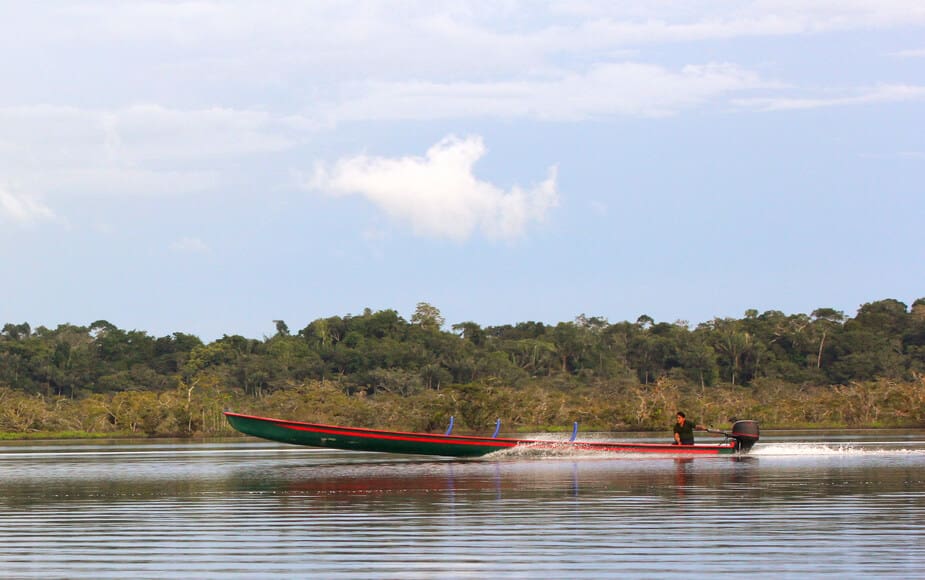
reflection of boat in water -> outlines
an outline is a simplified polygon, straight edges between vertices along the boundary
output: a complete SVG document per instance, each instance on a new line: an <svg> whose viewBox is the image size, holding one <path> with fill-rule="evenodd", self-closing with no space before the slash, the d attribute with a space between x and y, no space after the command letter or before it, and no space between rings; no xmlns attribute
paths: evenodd
<svg viewBox="0 0 925 580"><path fill-rule="evenodd" d="M278 495L334 499L375 497L380 507L385 503L432 502L435 495L445 498L446 505L470 503L488 498L513 500L521 499L577 497L581 495L606 497L621 503L625 496L678 498L702 494L704 489L735 489L738 497L751 497L758 492L759 464L757 458L745 455L698 457L643 455L633 456L603 455L572 460L563 457L489 461L453 460L436 460L425 457L380 456L381 461L358 453L356 457L342 454L320 456L337 459L332 463L296 453L287 464L272 468L243 465L236 469L233 481L237 490Z"/></svg>
<svg viewBox="0 0 925 580"><path fill-rule="evenodd" d="M724 441L716 444L677 445L666 443L643 443L576 440L577 424L570 440L563 441L451 435L449 430L444 434L391 431L293 421L224 412L232 427L243 433L270 440L299 445L361 451L465 457L481 456L498 451L517 448L558 450L562 449L593 452L689 455L722 455L748 452L760 436L757 422L745 420L734 422L731 432L709 431L724 436Z"/></svg>

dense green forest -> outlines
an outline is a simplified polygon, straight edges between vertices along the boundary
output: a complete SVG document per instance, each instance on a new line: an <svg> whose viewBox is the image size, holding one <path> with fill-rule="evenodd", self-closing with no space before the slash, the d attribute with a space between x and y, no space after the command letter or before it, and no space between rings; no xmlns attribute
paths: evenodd
<svg viewBox="0 0 925 580"><path fill-rule="evenodd" d="M392 309L318 319L294 333L283 320L274 321L275 334L258 339L229 334L209 343L184 332L156 338L141 330L123 330L102 319L84 327L65 323L54 329L7 322L0 337L0 431L11 433L50 432L190 435L228 433L220 411L224 408L309 420L349 422L358 425L428 430L440 428L454 414L464 430L483 430L499 416L509 430L543 428L576 420L598 430L666 428L679 405L705 421L720 422L729 414L747 415L769 426L925 426L925 297L911 305L890 298L862 305L853 318L828 307L805 314L747 311L741 319L719 318L693 326L684 321L658 322L643 314L634 322L609 323L605 318L584 316L554 325L535 322L483 327L471 321L446 326L438 308L422 302L408 321Z"/></svg>

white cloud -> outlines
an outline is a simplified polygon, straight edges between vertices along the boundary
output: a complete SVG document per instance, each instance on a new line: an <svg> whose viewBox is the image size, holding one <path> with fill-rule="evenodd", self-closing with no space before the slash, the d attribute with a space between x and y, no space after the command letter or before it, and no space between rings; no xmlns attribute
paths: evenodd
<svg viewBox="0 0 925 580"><path fill-rule="evenodd" d="M184 237L171 243L170 248L173 251L178 253L199 254L211 253L211 249L200 239L196 237Z"/></svg>
<svg viewBox="0 0 925 580"><path fill-rule="evenodd" d="M473 175L473 165L487 152L481 137L458 138L449 136L430 148L424 157L380 158L363 155L339 160L329 167L323 164L318 166L308 187L338 196L361 195L388 214L391 218L410 225L415 233L421 236L465 240L478 229L491 239L519 237L523 235L529 223L542 220L550 209L557 206L556 169L551 167L545 181L527 190L515 186L506 191Z"/></svg>
<svg viewBox="0 0 925 580"><path fill-rule="evenodd" d="M27 194L14 192L0 187L0 221L9 221L21 225L30 225L38 222L55 220L56 216L53 211L33 196Z"/></svg>
<svg viewBox="0 0 925 580"><path fill-rule="evenodd" d="M890 103L925 100L925 86L895 85L884 85L847 95L843 95L831 97L783 97L742 99L733 100L734 104L744 108L762 111L771 111L794 110Z"/></svg>

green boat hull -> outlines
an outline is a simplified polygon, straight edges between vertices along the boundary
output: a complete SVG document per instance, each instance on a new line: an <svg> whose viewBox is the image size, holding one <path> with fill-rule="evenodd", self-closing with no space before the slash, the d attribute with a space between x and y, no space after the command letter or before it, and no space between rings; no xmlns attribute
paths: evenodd
<svg viewBox="0 0 925 580"><path fill-rule="evenodd" d="M481 456L513 445L505 445L503 440L483 438L396 432L288 421L235 414L226 412L227 419L234 428L242 433L269 440L298 445L359 451L470 457Z"/></svg>

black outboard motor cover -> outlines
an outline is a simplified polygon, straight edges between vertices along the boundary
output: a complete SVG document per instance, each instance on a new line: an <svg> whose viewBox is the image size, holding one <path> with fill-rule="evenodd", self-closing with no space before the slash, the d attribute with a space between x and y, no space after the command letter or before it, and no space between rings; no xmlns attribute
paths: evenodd
<svg viewBox="0 0 925 580"><path fill-rule="evenodd" d="M749 420L741 420L734 423L730 434L736 441L736 450L742 452L748 452L751 448L759 439L759 427L757 421Z"/></svg>

